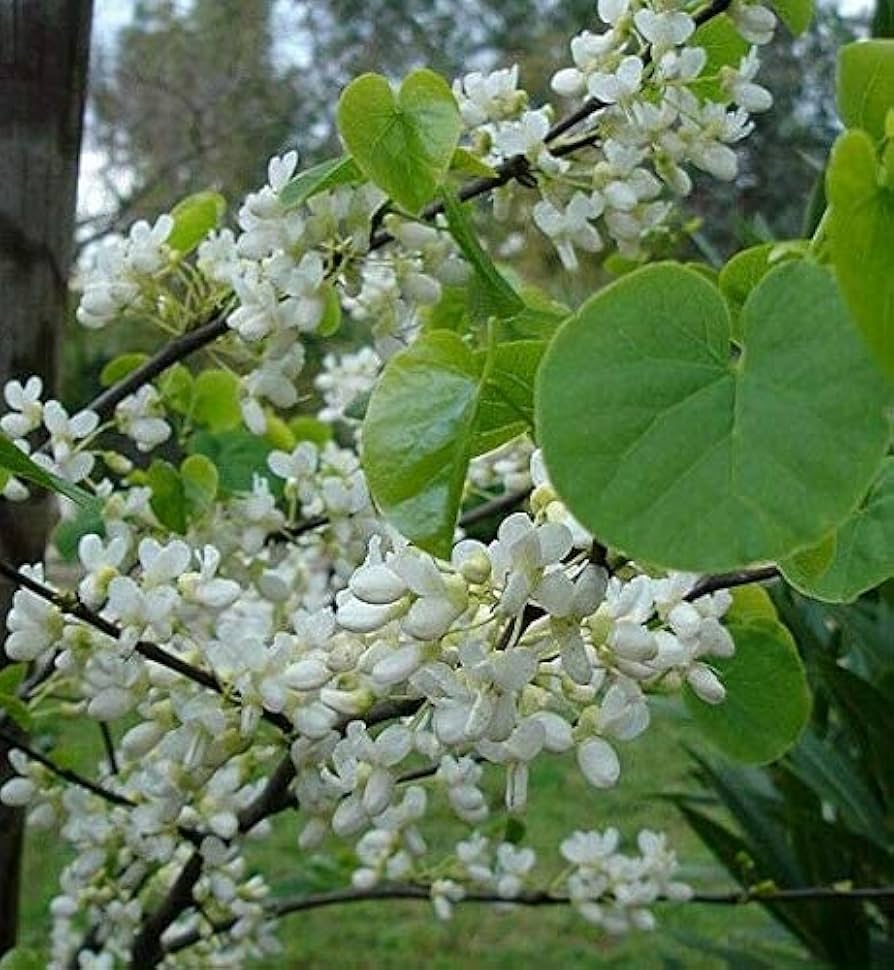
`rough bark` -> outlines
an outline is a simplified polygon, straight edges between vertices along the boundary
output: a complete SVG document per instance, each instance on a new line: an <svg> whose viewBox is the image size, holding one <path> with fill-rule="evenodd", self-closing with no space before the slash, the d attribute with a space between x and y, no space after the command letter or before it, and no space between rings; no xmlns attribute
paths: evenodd
<svg viewBox="0 0 894 970"><path fill-rule="evenodd" d="M93 0L0 0L0 300L0 386L11 378L38 373L49 391L55 384L58 343L66 313L80 145ZM42 558L51 507L44 497L20 506L0 500L0 556L18 564ZM15 945L22 841L22 814L0 806L0 954ZM0 630L10 605L13 589L7 582L0 582ZM5 748L0 746L0 783L9 771Z"/></svg>

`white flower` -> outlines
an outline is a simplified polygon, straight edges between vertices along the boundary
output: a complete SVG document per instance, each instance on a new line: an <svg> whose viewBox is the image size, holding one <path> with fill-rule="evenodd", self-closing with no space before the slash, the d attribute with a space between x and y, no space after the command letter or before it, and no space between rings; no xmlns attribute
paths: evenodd
<svg viewBox="0 0 894 970"><path fill-rule="evenodd" d="M752 3L747 0L735 0L726 11L737 30L744 39L755 45L764 45L772 41L777 21L775 14L768 8L758 3Z"/></svg>
<svg viewBox="0 0 894 970"><path fill-rule="evenodd" d="M43 414L43 406L40 400L43 388L41 379L37 376L30 376L23 386L18 380L8 381L4 388L4 398L14 413L5 414L0 421L0 427L10 438L22 438L41 425Z"/></svg>
<svg viewBox="0 0 894 970"><path fill-rule="evenodd" d="M653 57L657 60L665 50L684 44L695 30L695 21L687 14L679 11L655 12L646 8L637 11L633 18L636 27L643 37L653 45Z"/></svg>
<svg viewBox="0 0 894 970"><path fill-rule="evenodd" d="M453 91L464 123L471 128L477 127L491 121L499 121L514 117L524 106L527 100L526 92L517 90L518 76L518 66L514 64L511 68L499 70L486 74L472 72L453 82Z"/></svg>
<svg viewBox="0 0 894 970"><path fill-rule="evenodd" d="M272 156L268 163L268 183L274 192L279 193L288 183L296 171L298 160L298 155L296 151L292 150L281 156Z"/></svg>
<svg viewBox="0 0 894 970"><path fill-rule="evenodd" d="M591 221L600 215L602 208L595 199L578 191L574 195L563 212L547 200L541 200L533 206L532 215L535 223L551 240L555 246L564 267L571 272L578 268L575 246L590 252L598 252L602 247L602 241Z"/></svg>
<svg viewBox="0 0 894 970"><path fill-rule="evenodd" d="M520 512L508 516L499 526L496 540L489 546L489 554L493 565L494 577L504 583L503 593L500 601L500 610L508 615L515 615L521 611L529 598L537 598L538 588L543 578L544 569L561 561L572 548L572 535L565 526L558 523L546 523L536 527L527 514Z"/></svg>
<svg viewBox="0 0 894 970"><path fill-rule="evenodd" d="M579 767L588 781L597 788L610 788L616 784L620 776L620 763L613 747L607 742L600 738L593 737L580 744L577 750L577 759Z"/></svg>
<svg viewBox="0 0 894 970"><path fill-rule="evenodd" d="M88 476L94 464L94 456L88 452L80 451L77 443L92 434L99 422L99 415L90 410L83 410L70 418L67 412L58 401L50 400L43 407L43 424L50 436L50 443L53 455L52 459L42 454L35 454L34 459L36 463L56 472L71 482L77 482Z"/></svg>
<svg viewBox="0 0 894 970"><path fill-rule="evenodd" d="M195 552L200 568L198 572L188 572L180 575L177 581L178 589L186 600L214 610L223 609L231 605L239 597L241 590L237 582L215 576L221 561L221 552L214 545L207 544L201 553Z"/></svg>
<svg viewBox="0 0 894 970"><path fill-rule="evenodd" d="M109 583L119 574L119 569L127 553L128 541L124 536L117 536L104 543L101 537L95 534L87 534L80 539L78 547L78 556L87 574L79 585L79 596L88 606L99 607L105 600Z"/></svg>
<svg viewBox="0 0 894 970"><path fill-rule="evenodd" d="M593 74L588 80L588 91L591 96L607 104L624 104L639 92L642 80L643 66L642 60L638 57L633 55L628 55L622 59L616 70L612 73L605 73L601 72Z"/></svg>
<svg viewBox="0 0 894 970"><path fill-rule="evenodd" d="M10 659L16 661L31 661L38 658L52 647L61 639L64 628L64 620L59 608L24 588L14 592L12 608L7 615L6 623L9 633L5 645L5 652ZM22 566L22 573L40 583L44 583L43 568L38 566Z"/></svg>
<svg viewBox="0 0 894 970"><path fill-rule="evenodd" d="M141 220L131 225L128 238L127 262L134 273L150 275L157 272L166 265L169 257L169 251L165 243L174 226L174 219L168 214L162 214L151 227L146 221Z"/></svg>
<svg viewBox="0 0 894 970"><path fill-rule="evenodd" d="M145 384L136 393L127 397L118 404L115 412L116 424L119 431L133 439L140 451L144 452L151 451L170 437L171 429L163 417L164 409L158 391L150 384Z"/></svg>
<svg viewBox="0 0 894 970"><path fill-rule="evenodd" d="M769 90L752 82L759 68L757 50L754 46L741 61L737 70L727 66L721 69L721 83L734 102L749 112L757 113L769 110L774 102Z"/></svg>

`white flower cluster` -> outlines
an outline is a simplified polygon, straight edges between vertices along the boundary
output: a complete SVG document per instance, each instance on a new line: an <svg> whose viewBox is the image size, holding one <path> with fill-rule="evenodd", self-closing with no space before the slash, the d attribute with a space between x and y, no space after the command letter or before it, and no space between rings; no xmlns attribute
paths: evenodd
<svg viewBox="0 0 894 970"><path fill-rule="evenodd" d="M151 280L168 266L171 260L171 251L166 242L174 226L172 215L164 214L151 227L146 221L139 221L132 226L127 237L111 236L102 242L95 253L92 263L83 273L81 282L82 292L76 318L82 325L91 329L102 329L120 317L124 311L134 308L143 299L152 300Z"/></svg>
<svg viewBox="0 0 894 970"><path fill-rule="evenodd" d="M284 717L291 726L294 793L302 810L301 847L316 847L329 831L359 838L356 886L427 876L430 854L422 831L431 794L439 793L461 823L477 828L492 812L482 784L489 765L503 775L506 811L524 812L531 764L538 758L574 751L580 771L595 788L613 787L621 776L617 745L637 738L650 724L649 693L688 683L707 703L721 702L724 693L709 658L732 653L732 641L719 620L731 600L725 592L687 602L691 575L610 577L587 561L588 537L558 503L535 454L533 516L520 511L505 518L491 544L461 539L448 563L420 552L377 522L353 454L304 442L293 451L269 456L296 519L280 511L264 480L182 539L138 538L150 522L136 495L110 524L107 540L88 535L80 542L81 600L121 630L117 639L65 616L29 590L16 592L5 651L13 659L31 661L77 698L77 710L101 722L130 717L117 774L105 782L137 807L109 806L87 792L60 793L52 774L17 757L20 774L0 791L3 801L26 805L37 824L58 825L79 854L63 878L65 901L55 906L57 952L71 954L80 913L99 913L100 901L118 900L121 908L105 924L107 952L126 953L143 913L119 881L121 860L155 885L167 884L182 861L179 834L185 827L208 834L208 864L201 885L211 908L247 927L242 945L263 949L271 946L263 886L244 877L244 863L233 847L241 815L262 788L277 746L265 742L265 718ZM674 894L653 850L648 863L613 858L601 869L581 860L567 891L585 915L611 929L647 925L646 906L660 894ZM532 851L500 845L492 862L476 861L475 839L457 850L458 865L430 886L436 910L443 917L467 889L510 900L535 883ZM138 645L147 641L214 676L220 695L143 657ZM327 521L278 553L268 537L316 514ZM399 698L407 713L376 732L364 722L370 710ZM200 915L191 912L176 928L196 928L201 940L214 934ZM432 792L401 779L429 774ZM369 544L359 567L347 551ZM323 585L311 581L318 568L326 569Z"/></svg>
<svg viewBox="0 0 894 970"><path fill-rule="evenodd" d="M324 401L318 419L354 430L345 411L373 387L384 361L413 338L447 287L462 287L470 272L445 227L388 213L376 233L390 245L369 247L383 193L367 183L337 186L290 208L281 199L298 163L294 152L270 160L267 183L239 209L239 232L213 232L198 247L195 273L179 266L169 246L170 216L102 249L85 280L79 319L99 328L134 306L163 317L191 284L196 305L225 307L229 337L224 346L240 376L241 414L250 432L292 442L272 450L247 487L233 489L225 457L214 501L197 501L182 482L189 514L175 539L163 525L163 506L134 455L98 450L99 433L114 428L144 453L190 438L192 417L159 385L146 384L120 402L107 425L90 409L71 415L33 379L7 383L0 427L26 455L37 430L47 437L33 460L73 482L86 482L102 504L103 535L85 534L78 543L80 619L26 588L15 593L5 647L9 660L31 663L43 690L65 697L63 714L124 723L116 765L99 764L99 788L67 788L46 764L16 751L0 800L27 808L31 824L57 829L75 852L53 904L52 967L125 963L146 916L199 854L201 865L188 903L164 932L166 945L188 937L193 945L164 959L170 967L238 966L275 949L267 886L247 869L239 839L268 833L252 812L274 773L284 782L277 808L298 806L298 847L309 851L331 834L356 842L355 889L406 881L429 894L439 917L468 895L516 903L541 890L532 849L482 835L494 812L524 813L536 759L566 755L595 789L612 788L621 776L620 748L648 730L652 695L688 687L706 703L721 704L726 692L711 660L731 656L735 645L722 621L732 599L725 591L691 600L697 576L679 573L656 576L629 562L612 574L595 562L593 539L560 502L527 435L471 463L468 489L530 494L529 510L504 515L491 542L460 537L445 562L411 545L382 520L372 503L356 449L304 441L270 413L295 407L308 334L329 335L344 310L368 324L375 347L326 357L315 384ZM530 215L572 269L579 250L597 251L607 231L625 256L639 257L649 232L667 216L664 188L688 193L690 164L723 179L735 176L734 143L751 129L748 113L769 107L769 95L755 83L756 52L708 79L693 20L681 4L600 0L601 34L583 32L571 42L574 66L558 72L552 85L562 96L595 99L582 127L551 139L552 108L530 108L515 69L466 76L453 87L473 152L492 165L523 156L541 194ZM676 862L659 835L640 833L638 856L621 854L617 831L572 835L559 848L568 866L560 889L585 918L612 932L652 926L649 905L659 898L685 898L688 891L673 879ZM425 825L435 805L446 806L468 833L447 860L434 864ZM734 0L728 14L747 42L766 43L776 20L762 5ZM26 497L22 481L4 479L6 498ZM119 481L93 479L97 456ZM491 780L502 786L502 808L488 794ZM23 573L46 586L42 565ZM584 139L584 153L565 151Z"/></svg>
<svg viewBox="0 0 894 970"><path fill-rule="evenodd" d="M591 109L584 123L562 137L550 137L551 108L528 109L528 96L517 88L517 69L468 75L453 85L463 118L472 133L471 149L493 165L523 155L537 174L542 198L533 206L533 221L553 242L566 269L577 269L577 250L596 252L604 248L602 229L613 240L622 256L639 260L648 234L665 220L672 206L664 196L665 185L676 195L687 195L693 186L686 167L691 164L721 180L735 179L738 162L732 146L752 131L749 113L765 111L773 104L769 93L753 81L759 65L754 46L736 67L723 66L717 75L705 75L709 55L698 43L696 23L684 4L636 0L599 0L598 11L605 28L600 32L583 31L570 42L573 66L559 70L552 79L553 90L564 98L587 98ZM745 0L735 0L727 13L744 40L756 45L770 41L777 18L768 8ZM590 151L566 156L563 146L590 146Z"/></svg>
<svg viewBox="0 0 894 970"><path fill-rule="evenodd" d="M683 901L691 897L692 892L689 886L674 879L677 867L676 855L667 848L665 836L648 830L641 831L638 836L639 856L629 856L619 852L620 835L616 829L610 828L602 832L577 832L562 842L560 849L562 855L574 869L567 879L569 895L576 909L587 921L603 927L608 933L619 934L633 928L651 930L655 925L654 917L647 907L659 898Z"/></svg>
<svg viewBox="0 0 894 970"><path fill-rule="evenodd" d="M39 377L32 376L23 384L15 379L6 383L3 395L10 410L0 420L0 428L25 455L29 455L37 465L73 483L79 482L88 477L94 467L94 456L87 447L99 424L99 417L94 411L84 410L71 416L55 398L42 402L43 385ZM5 498L19 502L28 497L29 491L21 480L13 476L8 479L2 493ZM41 428L47 434L46 451L37 451L33 455L28 435Z"/></svg>

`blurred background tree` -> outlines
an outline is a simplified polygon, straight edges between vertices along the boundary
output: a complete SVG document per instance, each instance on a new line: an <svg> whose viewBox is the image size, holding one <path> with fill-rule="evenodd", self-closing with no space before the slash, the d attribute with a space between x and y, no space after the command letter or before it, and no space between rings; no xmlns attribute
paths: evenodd
<svg viewBox="0 0 894 970"><path fill-rule="evenodd" d="M422 63L448 76L518 62L524 84L535 101L549 96L549 77L568 57L568 40L576 31L599 25L593 0L331 0L133 0L129 24L97 45L92 77L88 140L92 152L103 158L102 183L110 208L81 228L83 240L164 210L184 195L212 184L234 202L261 180L268 155L295 146L307 165L338 150L331 117L339 90L353 76L376 69L398 77ZM796 236L801 228L800 198L815 179L835 131L833 92L834 51L863 25L822 4L810 32L798 41L784 36L762 51L762 81L775 95L774 111L756 119L757 132L744 143L742 171L736 183L726 187L706 178L691 200L691 210L704 218L707 252L728 253L739 241Z"/></svg>

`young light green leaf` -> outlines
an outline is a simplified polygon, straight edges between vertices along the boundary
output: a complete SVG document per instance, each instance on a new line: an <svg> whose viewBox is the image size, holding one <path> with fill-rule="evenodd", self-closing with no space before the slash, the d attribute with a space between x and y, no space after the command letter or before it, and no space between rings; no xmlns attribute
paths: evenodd
<svg viewBox="0 0 894 970"><path fill-rule="evenodd" d="M771 5L785 25L794 36L798 36L806 31L810 24L813 17L813 0L771 0Z"/></svg>
<svg viewBox="0 0 894 970"><path fill-rule="evenodd" d="M726 690L725 700L715 705L705 703L687 686L684 692L686 706L704 737L733 759L752 764L764 764L777 759L796 743L809 719L811 697L802 663L790 632L781 624L769 619L755 619L747 623L729 625L736 647L735 655L730 659L710 658Z"/></svg>
<svg viewBox="0 0 894 970"><path fill-rule="evenodd" d="M121 380L148 360L148 354L135 352L120 355L107 363L103 368L100 374L100 383L102 387L109 387Z"/></svg>
<svg viewBox="0 0 894 970"><path fill-rule="evenodd" d="M304 171L298 173L285 187L280 194L280 199L287 208L297 207L319 193L341 185L354 183L362 180L363 175L358 165L350 155L342 155L335 158L324 161Z"/></svg>
<svg viewBox="0 0 894 970"><path fill-rule="evenodd" d="M873 141L865 132L856 130L841 134L833 149L827 174L827 194L830 205L827 219L831 258L844 296L856 322L886 373L894 380L894 274L891 257L894 247L894 190L879 185L879 166Z"/></svg>
<svg viewBox="0 0 894 970"><path fill-rule="evenodd" d="M749 51L749 44L741 36L727 15L721 13L698 27L691 40L692 45L702 48L706 52L707 59L699 78L688 86L697 94L706 99L717 99L726 95L718 76L723 68L728 66L737 67Z"/></svg>
<svg viewBox="0 0 894 970"><path fill-rule="evenodd" d="M482 321L494 316L501 319L509 319L517 316L525 310L525 303L508 282L499 272L479 241L467 213L453 191L445 187L442 191L449 229L463 255L473 267L475 288L470 295L470 309L473 319Z"/></svg>
<svg viewBox="0 0 894 970"><path fill-rule="evenodd" d="M170 212L175 222L166 243L182 256L192 252L207 235L219 225L226 212L226 201L220 193L208 190L190 195L176 204Z"/></svg>
<svg viewBox="0 0 894 970"><path fill-rule="evenodd" d="M863 503L830 537L832 554L824 563L815 546L779 563L784 575L791 584L810 597L833 602L851 602L861 594L894 575L894 457L887 457L882 465L879 473Z"/></svg>
<svg viewBox="0 0 894 970"><path fill-rule="evenodd" d="M854 42L843 46L838 50L837 75L837 107L841 119L848 128L859 128L867 131L875 142L885 137L885 120L888 110L894 106L894 40L882 39Z"/></svg>
<svg viewBox="0 0 894 970"><path fill-rule="evenodd" d="M166 406L181 414L186 414L190 413L193 401L194 379L190 371L182 364L176 364L167 370L158 378L156 383L161 397Z"/></svg>
<svg viewBox="0 0 894 970"><path fill-rule="evenodd" d="M408 74L396 96L386 78L375 74L364 74L349 84L340 97L337 113L339 131L359 167L367 177L385 191L399 205L413 213L419 212L433 197L448 172L462 128L459 112L448 84L436 73L423 69Z"/></svg>
<svg viewBox="0 0 894 970"><path fill-rule="evenodd" d="M150 507L162 525L181 535L187 531L187 502L183 482L176 468L164 459L154 459L147 472L148 483L151 490Z"/></svg>
<svg viewBox="0 0 894 970"><path fill-rule="evenodd" d="M450 171L484 178L492 178L497 174L494 168L466 149L459 146L454 152L450 166Z"/></svg>
<svg viewBox="0 0 894 970"><path fill-rule="evenodd" d="M179 470L188 512L190 518L197 518L211 509L219 488L219 476L216 466L205 455L193 454L184 459Z"/></svg>
<svg viewBox="0 0 894 970"><path fill-rule="evenodd" d="M192 417L197 424L208 428L214 432L230 430L239 426L242 420L239 398L240 383L238 377L230 371L218 369L203 370L194 381Z"/></svg>
<svg viewBox="0 0 894 970"><path fill-rule="evenodd" d="M537 370L546 348L546 342L541 340L508 341L497 345L492 354L489 375L484 386L475 423L475 432L472 443L472 455L478 455L492 450L534 427L534 387ZM489 351L476 352L479 368L484 371Z"/></svg>
<svg viewBox="0 0 894 970"><path fill-rule="evenodd" d="M711 572L740 568L755 561L775 561L819 540L851 513L865 493L887 447L888 431L883 411L890 393L853 327L830 272L812 263L791 262L772 270L753 291L743 310L743 354L736 362L730 355L730 321L726 304L716 288L695 273L673 264L656 265L628 274L593 297L560 328L541 365L537 385L537 429L552 483L573 514L604 542L639 560L675 568Z"/></svg>
<svg viewBox="0 0 894 970"><path fill-rule="evenodd" d="M384 514L401 533L428 551L441 556L449 554L470 455L483 381L478 361L457 335L448 331L436 331L426 334L388 363L371 397L363 425L362 448L363 465L372 494Z"/></svg>
<svg viewBox="0 0 894 970"><path fill-rule="evenodd" d="M82 507L95 508L98 503L96 497L79 487L54 474L48 472L34 462L22 452L4 435L0 434L0 467L13 475L27 480L46 489L63 495Z"/></svg>

